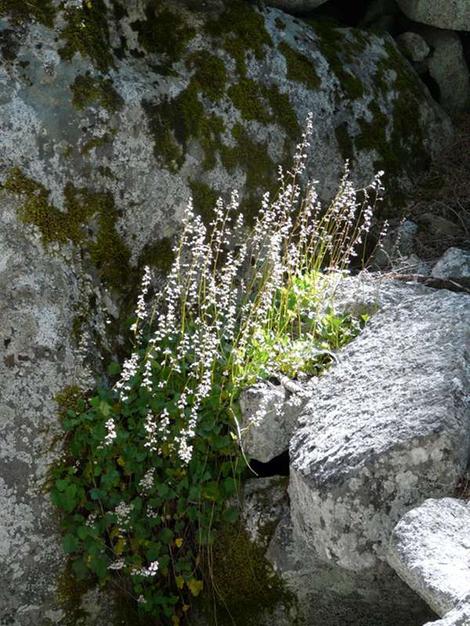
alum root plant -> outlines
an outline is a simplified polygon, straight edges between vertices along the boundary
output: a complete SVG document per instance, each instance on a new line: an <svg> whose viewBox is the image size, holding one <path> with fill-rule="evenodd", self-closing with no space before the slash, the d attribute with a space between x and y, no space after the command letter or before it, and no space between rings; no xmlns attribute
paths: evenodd
<svg viewBox="0 0 470 626"><path fill-rule="evenodd" d="M100 387L91 398L76 398L65 413L63 424L67 433L65 458L53 469L52 501L61 509L65 549L75 576L112 584L134 600L139 610L153 617L157 623L178 624L187 620L192 600L210 580L207 573L210 551L220 525L235 521L237 512L227 504L233 500L244 464L241 450L237 400L241 389L260 379L282 375L295 376L316 374L330 361L332 352L357 333L361 322L348 316L336 316L325 301L325 281L344 272L367 234L375 202L381 193L380 173L365 189L355 190L347 168L329 208L322 209L313 180L302 186L312 126L310 117L290 172L279 171L279 191L274 199L265 193L253 231L247 233L235 191L227 202L218 201L208 230L189 202L166 284L159 293L153 293L151 271L146 267L132 327L134 351L121 367L117 383Z"/></svg>

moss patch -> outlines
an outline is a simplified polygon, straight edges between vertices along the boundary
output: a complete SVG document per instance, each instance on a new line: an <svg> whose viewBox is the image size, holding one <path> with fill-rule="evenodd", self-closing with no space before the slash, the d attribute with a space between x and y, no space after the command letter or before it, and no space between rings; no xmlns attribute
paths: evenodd
<svg viewBox="0 0 470 626"><path fill-rule="evenodd" d="M259 209L259 198L257 192L260 188L264 191L273 190L277 187L276 182L276 173L277 169L275 164L269 155L266 145L253 140L247 130L240 124L236 124L232 130L232 134L236 142L234 147L223 146L221 150L222 163L228 171L233 172L237 167L246 174L245 193L241 208L249 223L252 222Z"/></svg>
<svg viewBox="0 0 470 626"><path fill-rule="evenodd" d="M98 104L102 107L111 112L115 112L123 106L123 100L114 88L112 80L108 78L93 77L89 75L78 75L71 86L72 94L72 102L75 107L81 110L92 104Z"/></svg>
<svg viewBox="0 0 470 626"><path fill-rule="evenodd" d="M12 0L0 0L0 15L7 15L12 17L15 22L22 22L35 20L43 24L48 27L52 28L54 24L54 20L56 13L56 9L51 0L30 0L26 1Z"/></svg>
<svg viewBox="0 0 470 626"><path fill-rule="evenodd" d="M224 94L227 81L227 75L224 62L219 58L203 49L190 55L187 59L186 64L189 69L194 69L193 79L208 98L214 101L220 100Z"/></svg>
<svg viewBox="0 0 470 626"><path fill-rule="evenodd" d="M353 143L348 131L348 127L347 123L344 123L335 128L335 134L336 138L342 158L346 161L347 160L351 161L354 157L354 148Z"/></svg>
<svg viewBox="0 0 470 626"><path fill-rule="evenodd" d="M130 253L117 230L116 225L118 216L111 194L106 192L95 192L85 188L78 189L68 182L64 188L65 211L61 211L49 202L49 193L41 184L25 176L19 168L14 167L4 185L6 189L20 195L24 201L19 210L19 219L25 223L34 225L40 230L43 241L46 246L54 242L61 244L69 242L83 247L88 250L91 259L103 280L111 287L120 290L129 279L129 265Z"/></svg>
<svg viewBox="0 0 470 626"><path fill-rule="evenodd" d="M208 225L211 221L213 217L214 209L217 199L221 194L202 181L192 180L190 178L189 182L195 210L202 218L205 224Z"/></svg>
<svg viewBox="0 0 470 626"><path fill-rule="evenodd" d="M104 71L113 65L113 58L109 35L107 10L103 0L94 0L83 4L81 8L68 8L65 13L67 23L61 34L66 44L59 50L60 57L66 60L71 60L75 53L90 58L97 68Z"/></svg>
<svg viewBox="0 0 470 626"><path fill-rule="evenodd" d="M211 170L216 165L216 155L220 145L220 137L224 130L223 121L218 115L206 113L200 97L204 93L201 85L193 78L187 88L172 100L165 100L161 103L155 104L144 101L143 106L148 118L150 130L154 138L154 152L161 165L170 171L177 172L183 164L188 144L191 139L198 141L202 148L204 153L202 165L205 170Z"/></svg>
<svg viewBox="0 0 470 626"><path fill-rule="evenodd" d="M213 568L212 575L215 587L220 595L216 600L217 622L223 626L258 626L262 613L268 613L280 604L288 607L292 601L281 581L265 558L263 549L250 541L249 537L245 529L241 525L230 527L226 527L218 536L213 548Z"/></svg>
<svg viewBox="0 0 470 626"><path fill-rule="evenodd" d="M235 60L238 73L242 76L246 76L246 54L250 51L258 60L264 57L264 47L272 45L272 40L266 28L263 16L257 9L243 0L231 0L218 18L207 23L206 30L210 35L220 40L224 48Z"/></svg>
<svg viewBox="0 0 470 626"><path fill-rule="evenodd" d="M166 62L170 65L179 60L188 43L193 37L195 33L194 29L190 28L182 17L165 6L164 0L151 0L147 5L145 12L145 20L137 21L131 25L137 31L139 43L147 53L160 54L165 55Z"/></svg>
<svg viewBox="0 0 470 626"><path fill-rule="evenodd" d="M145 246L139 258L139 263L141 266L148 265L166 274L171 267L174 257L172 240L168 237L164 237L153 243Z"/></svg>
<svg viewBox="0 0 470 626"><path fill-rule="evenodd" d="M312 62L299 52L294 50L284 42L280 42L279 48L285 58L287 66L287 79L302 83L308 87L315 90L319 89L321 85L321 80L316 71Z"/></svg>
<svg viewBox="0 0 470 626"><path fill-rule="evenodd" d="M366 35L359 30L348 29L347 33L327 22L311 21L318 39L318 43L319 49L329 64L331 69L338 79L342 89L346 94L348 98L353 100L363 97L364 93L364 87L360 79L355 76L353 71L346 66L356 63L359 56L366 50L368 43Z"/></svg>

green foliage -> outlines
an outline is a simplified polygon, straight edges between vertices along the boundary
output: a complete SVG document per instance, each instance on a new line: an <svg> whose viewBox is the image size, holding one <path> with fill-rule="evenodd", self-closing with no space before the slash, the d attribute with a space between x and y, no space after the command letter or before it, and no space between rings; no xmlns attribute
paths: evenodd
<svg viewBox="0 0 470 626"><path fill-rule="evenodd" d="M177 619L184 620L192 598L203 589L200 555L215 541L217 525L234 518L234 511L227 507L227 501L236 494L238 478L243 468L235 439L230 435L232 426L228 403L229 395L216 384L201 408L192 458L186 466L175 453L175 441L182 423L176 420L167 439L157 452L147 448L148 435L144 426L144 417L150 409L156 414L166 408L175 415L179 387L176 379L172 390L148 392L136 381L128 400L124 403L109 388L100 388L92 398L76 402L76 389L57 399L67 404L62 405L63 426L67 434L68 457L52 469L52 501L62 513L63 549L70 556L71 569L77 579L110 583L122 588L122 579L127 580L129 592L138 602L139 611L165 624ZM103 445L109 418L116 424L117 436L111 445ZM152 375L156 383L168 374L154 362ZM158 562L158 576L146 575L148 565ZM189 362L184 364L181 376L186 377ZM122 568L113 570L110 565L123 562Z"/></svg>
<svg viewBox="0 0 470 626"><path fill-rule="evenodd" d="M65 41L65 45L58 51L64 60L71 60L75 53L89 58L99 70L105 71L113 65L113 57L109 34L107 9L103 0L85 0L81 7L70 7L65 11L66 24L61 33L61 37Z"/></svg>
<svg viewBox="0 0 470 626"><path fill-rule="evenodd" d="M106 78L93 77L89 75L78 75L71 86L72 94L72 102L75 107L79 109L83 109L92 104L98 104L102 107L111 112L115 112L121 108L123 104L123 100L114 88L111 78Z"/></svg>

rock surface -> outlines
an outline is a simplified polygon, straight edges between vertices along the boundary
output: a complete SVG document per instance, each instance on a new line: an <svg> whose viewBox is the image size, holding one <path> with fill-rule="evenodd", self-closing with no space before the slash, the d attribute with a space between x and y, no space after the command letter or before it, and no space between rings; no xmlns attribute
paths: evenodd
<svg viewBox="0 0 470 626"><path fill-rule="evenodd" d="M468 626L470 623L470 595L459 602L456 608L447 613L442 619L425 624L425 626Z"/></svg>
<svg viewBox="0 0 470 626"><path fill-rule="evenodd" d="M403 11L411 20L444 29L457 30L470 30L470 4L465 0L397 0L398 4Z"/></svg>
<svg viewBox="0 0 470 626"><path fill-rule="evenodd" d="M426 61L430 76L434 79L439 87L440 94L439 99L443 107L451 113L466 111L470 103L470 87L469 70L464 56L462 43L458 33L439 29L425 28L422 33L433 52Z"/></svg>
<svg viewBox="0 0 470 626"><path fill-rule="evenodd" d="M293 524L296 532L319 558L345 569L358 572L373 568L385 558L389 536L395 524L406 511L428 497L439 497L452 492L469 459L470 433L468 407L465 400L469 372L468 356L465 352L469 339L470 296L441 290L422 296L412 294L400 304L377 313L361 335L339 354L339 364L319 379L300 420L301 425L294 435L291 445L291 476L289 489Z"/></svg>
<svg viewBox="0 0 470 626"><path fill-rule="evenodd" d="M397 524L391 537L388 561L404 581L422 597L441 616L454 609L465 596L470 596L470 503L452 498L426 500L422 505L408 512Z"/></svg>
<svg viewBox="0 0 470 626"><path fill-rule="evenodd" d="M403 52L411 61L420 62L424 60L430 53L430 49L424 38L417 33L411 32L406 32L399 35L396 40L400 48Z"/></svg>
<svg viewBox="0 0 470 626"><path fill-rule="evenodd" d="M447 250L434 266L432 270L432 275L433 277L453 280L470 286L470 251L452 247Z"/></svg>
<svg viewBox="0 0 470 626"><path fill-rule="evenodd" d="M282 384L268 383L259 383L242 392L240 399L240 404L242 415L241 428L243 449L248 458L266 463L282 453L288 450L291 437L297 425L297 419L305 403L301 388L297 385L291 385L299 389L299 393L292 393Z"/></svg>

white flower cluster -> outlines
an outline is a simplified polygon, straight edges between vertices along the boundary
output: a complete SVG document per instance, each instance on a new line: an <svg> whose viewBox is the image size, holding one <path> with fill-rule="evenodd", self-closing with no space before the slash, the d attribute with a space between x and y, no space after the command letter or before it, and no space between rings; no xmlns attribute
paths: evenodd
<svg viewBox="0 0 470 626"><path fill-rule="evenodd" d="M108 570L113 570L117 571L123 569L126 565L125 560L123 559L118 559L114 561L108 566Z"/></svg>
<svg viewBox="0 0 470 626"><path fill-rule="evenodd" d="M132 505L129 505L122 501L115 507L114 512L116 514L118 527L121 532L126 532L129 523L132 510Z"/></svg>
<svg viewBox="0 0 470 626"><path fill-rule="evenodd" d="M153 303L151 317L146 300L151 280L149 268L145 269L135 315L136 350L126 361L116 387L123 401L127 400L136 373L142 374L142 386L151 394L168 392L171 398L177 389L177 407L159 414L150 409L145 417L146 447L157 453L161 453L161 444L170 439L182 462L187 463L191 458L198 417L203 402L212 393L214 372L221 360L221 350L231 347L226 369L235 384L242 384L253 343L277 340L270 327L274 304L288 277L299 277L321 271L342 272L356 253L370 227L373 209L383 190L380 171L369 187L357 190L351 182L348 163L332 204L325 209L321 206L316 189L316 180L300 185L305 173L313 124L310 114L302 140L296 150L292 171L279 170L279 191L274 199L264 195L258 217L248 240L236 192L232 193L229 202L217 201L212 222L208 230L190 201L183 218L181 236L174 248L174 260L165 285ZM151 334L145 349L145 356L140 360L144 324L148 324ZM276 374L276 364L271 354L266 367L268 373ZM178 432L171 433L172 424L184 423ZM315 302L308 311L313 319L317 310ZM282 352L282 344L274 342L277 351Z"/></svg>
<svg viewBox="0 0 470 626"><path fill-rule="evenodd" d="M151 490L154 484L154 479L155 469L151 467L146 473L139 483L139 487L142 495L148 494Z"/></svg>
<svg viewBox="0 0 470 626"><path fill-rule="evenodd" d="M158 561L154 561L150 563L150 565L146 568L134 569L132 572L133 575L139 576L150 577L154 577L157 573L159 569L159 563Z"/></svg>
<svg viewBox="0 0 470 626"><path fill-rule="evenodd" d="M116 438L117 437L116 428L114 420L111 418L105 422L105 426L107 431L104 441L105 446L106 445L111 445Z"/></svg>

